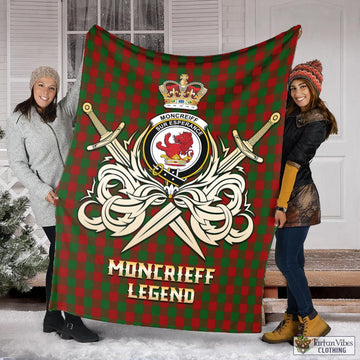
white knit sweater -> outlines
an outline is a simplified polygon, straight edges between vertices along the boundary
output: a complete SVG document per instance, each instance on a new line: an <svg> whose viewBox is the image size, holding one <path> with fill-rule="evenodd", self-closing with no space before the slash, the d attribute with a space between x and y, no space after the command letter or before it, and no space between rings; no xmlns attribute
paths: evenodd
<svg viewBox="0 0 360 360"><path fill-rule="evenodd" d="M56 190L61 177L73 134L72 123L75 118L77 109L81 80L81 68L76 81L71 89L63 99L58 103L57 110L57 116L53 123L45 123L33 107L31 111L31 117L29 120L19 112L14 113L8 118L6 132L8 156L11 169L19 180L29 191L30 203L35 215L36 221L40 226L52 226L56 225L55 213L55 206L45 200L50 190Z"/></svg>

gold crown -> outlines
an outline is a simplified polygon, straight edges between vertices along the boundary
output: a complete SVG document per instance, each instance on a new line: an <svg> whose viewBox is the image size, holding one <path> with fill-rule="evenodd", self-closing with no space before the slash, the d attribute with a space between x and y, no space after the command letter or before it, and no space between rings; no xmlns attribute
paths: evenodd
<svg viewBox="0 0 360 360"><path fill-rule="evenodd" d="M192 159L192 155L181 158L181 156L177 154L171 158L170 158L166 155L161 155L161 157L165 159L164 164L170 166L184 166Z"/></svg>
<svg viewBox="0 0 360 360"><path fill-rule="evenodd" d="M165 103L164 107L169 108L185 109L196 110L198 102L200 101L202 97L206 94L207 90L202 83L194 82L188 83L189 76L186 74L182 74L180 77L180 83L172 80L168 80L158 87L164 98Z"/></svg>

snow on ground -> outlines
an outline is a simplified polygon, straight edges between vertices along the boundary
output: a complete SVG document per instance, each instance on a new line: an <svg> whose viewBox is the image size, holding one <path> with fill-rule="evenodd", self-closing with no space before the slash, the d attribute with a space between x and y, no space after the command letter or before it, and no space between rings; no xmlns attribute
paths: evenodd
<svg viewBox="0 0 360 360"><path fill-rule="evenodd" d="M294 355L292 346L287 343L272 345L266 344L260 340L261 334L234 334L197 332L141 327L101 322L85 319L85 323L100 335L101 341L96 343L82 344L72 340L64 340L54 333L46 334L41 331L44 311L30 311L0 310L0 360L4 358L14 360L128 360L244 360L309 359L307 360L328 359L360 360L360 314L341 314L323 315L332 327L331 336L355 336L357 355L312 355L302 354ZM263 331L271 331L278 323L272 322L263 327Z"/></svg>

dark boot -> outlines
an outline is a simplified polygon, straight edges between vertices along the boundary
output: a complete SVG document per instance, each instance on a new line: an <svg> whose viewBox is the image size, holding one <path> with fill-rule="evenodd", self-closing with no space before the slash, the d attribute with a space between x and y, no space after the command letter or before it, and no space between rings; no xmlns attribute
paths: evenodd
<svg viewBox="0 0 360 360"><path fill-rule="evenodd" d="M64 319L62 316L61 311L46 311L46 313L43 322L43 332L48 333L54 332L55 330L58 334L59 333L61 332L64 326Z"/></svg>
<svg viewBox="0 0 360 360"><path fill-rule="evenodd" d="M98 335L87 328L82 321L80 317L76 316L66 313L65 316L65 323L62 329L61 334L62 339L73 339L79 342L85 343L90 342L94 342L99 341Z"/></svg>

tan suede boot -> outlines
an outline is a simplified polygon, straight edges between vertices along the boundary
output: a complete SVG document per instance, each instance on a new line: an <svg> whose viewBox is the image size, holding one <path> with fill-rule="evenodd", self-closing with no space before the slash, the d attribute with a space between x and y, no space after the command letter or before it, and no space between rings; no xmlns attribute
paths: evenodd
<svg viewBox="0 0 360 360"><path fill-rule="evenodd" d="M301 334L305 337L321 337L327 335L330 331L331 329L329 325L317 314L311 320L310 316L303 317L303 318L299 316Z"/></svg>
<svg viewBox="0 0 360 360"><path fill-rule="evenodd" d="M292 341L294 336L297 336L299 332L299 322L296 318L294 321L294 316L291 314L285 313L284 318L276 328L274 331L264 333L262 337L262 341L273 344L277 343L286 342Z"/></svg>

